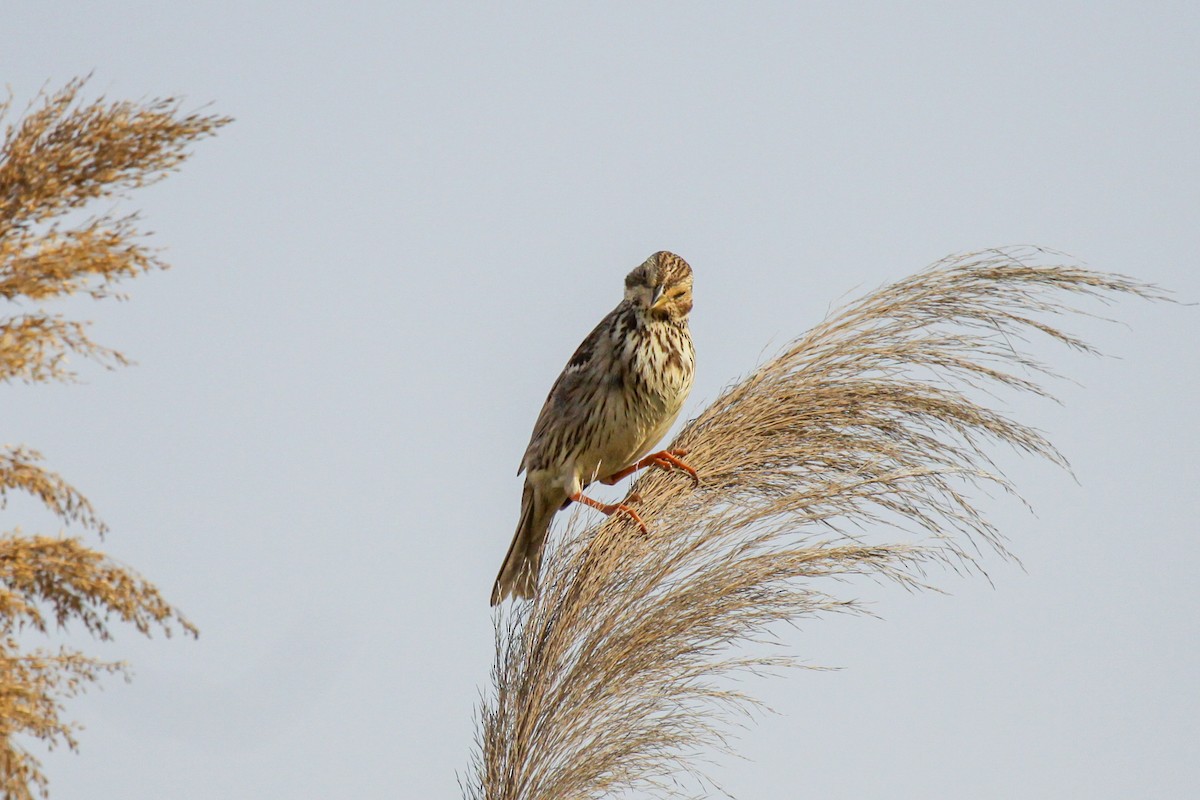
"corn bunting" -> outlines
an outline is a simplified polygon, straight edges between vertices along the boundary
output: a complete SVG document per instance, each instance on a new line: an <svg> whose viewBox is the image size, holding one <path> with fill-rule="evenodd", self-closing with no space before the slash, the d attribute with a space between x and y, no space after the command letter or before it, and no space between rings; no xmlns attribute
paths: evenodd
<svg viewBox="0 0 1200 800"><path fill-rule="evenodd" d="M625 504L603 504L581 493L593 481L611 484L641 468L653 466L668 470L681 469L698 481L695 471L679 458L687 453L679 449L646 455L673 425L693 383L694 351L687 319L692 306L692 269L680 256L664 251L653 255L626 276L624 299L586 337L555 382L540 413L519 470L526 472L519 523L490 597L493 607L509 596L531 598L536 594L544 541L555 513L575 500L607 513L624 512L645 531L645 525L634 510Z"/></svg>

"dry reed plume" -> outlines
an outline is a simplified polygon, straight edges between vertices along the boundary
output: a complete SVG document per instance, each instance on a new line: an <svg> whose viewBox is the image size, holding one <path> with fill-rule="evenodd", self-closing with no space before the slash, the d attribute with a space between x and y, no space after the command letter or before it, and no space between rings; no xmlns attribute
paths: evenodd
<svg viewBox="0 0 1200 800"><path fill-rule="evenodd" d="M73 354L112 367L128 363L122 354L91 341L86 324L28 305L82 292L98 299L112 295L118 282L167 265L142 244L136 215L82 217L86 205L159 180L181 164L191 143L213 134L227 118L181 114L177 100L165 99L142 103L97 101L87 104L76 102L86 80L78 78L52 94L42 93L17 123L6 126L0 157L0 296L14 311L0 319L0 381L48 382L72 380L66 357ZM38 761L16 738L22 736L75 748L75 723L63 719L64 701L108 673L125 671L123 664L97 660L69 647L29 649L30 634L47 634L75 623L101 641L110 638L109 620L118 619L148 636L157 628L169 635L175 628L195 636L196 630L149 582L74 538L27 535L14 528L0 534L0 792L5 800L23 800L47 793L47 781ZM0 508L5 506L10 490L34 496L65 525L74 525L102 536L107 529L85 497L41 463L39 454L22 446L0 446ZM11 101L0 103L0 121L5 119Z"/></svg>
<svg viewBox="0 0 1200 800"><path fill-rule="evenodd" d="M588 528L577 514L546 557L541 594L498 618L494 688L482 704L477 752L463 791L476 800L577 800L642 791L665 796L689 795L688 786L705 785L695 762L707 747L725 748L730 712L748 710L755 701L727 687L730 674L792 663L786 659L736 654L734 645L763 639L773 623L856 606L818 587L819 579L865 573L920 587L923 566L934 561L971 566L981 543L1010 558L1003 535L973 506L972 495L987 486L1014 489L993 465L986 450L1002 444L1065 466L1063 456L1040 434L977 401L998 387L1046 395L1036 379L1053 373L1021 350L1029 333L1042 334L1080 351L1090 346L1046 322L1048 318L1074 309L1063 302L1068 296L1164 295L1131 279L1067 265L1041 265L1045 251L1024 247L951 257L916 275L881 289L833 314L724 394L685 427L669 447L683 448L705 482L696 490L687 478L648 470L633 485L651 534L644 536L620 514ZM882 527L926 533L923 542L869 545L857 534Z"/></svg>

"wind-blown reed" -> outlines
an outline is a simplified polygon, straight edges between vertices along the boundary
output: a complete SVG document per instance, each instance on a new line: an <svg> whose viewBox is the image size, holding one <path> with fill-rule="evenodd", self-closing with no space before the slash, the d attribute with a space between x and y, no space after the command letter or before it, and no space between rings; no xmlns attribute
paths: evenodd
<svg viewBox="0 0 1200 800"><path fill-rule="evenodd" d="M1002 445L1066 466L1066 460L1041 433L990 408L978 399L1001 387L1046 396L1037 379L1054 373L1022 350L1030 334L1045 335L1076 350L1092 351L1087 344L1049 323L1071 297L1164 296L1155 288L1128 278L1064 264L1045 264L1046 250L1015 248L952 257L840 309L723 394L683 429L669 447L684 448L704 483L697 489L684 477L648 470L633 485L651 533L645 537L620 514L586 528L577 514L547 554L539 596L497 618L497 650L492 689L481 705L478 749L463 792L480 800L556 800L594 798L636 790L667 796L686 795L687 778L701 776L695 760L710 747L725 747L730 712L749 708L753 699L721 686L720 677L787 662L776 658L737 654L733 646L760 638L777 622L855 606L819 588L828 577L867 573L918 587L927 562L974 565L981 544L1011 559L1004 537L973 504L972 497L988 485L1015 491L990 460L987 449ZM857 533L882 527L925 533L923 539L899 544L865 544Z"/></svg>
<svg viewBox="0 0 1200 800"><path fill-rule="evenodd" d="M128 363L122 354L92 341L87 324L41 308L41 303L80 293L99 299L116 294L120 282L166 265L144 242L136 214L83 216L94 201L117 199L129 190L160 180L186 160L192 143L210 137L229 119L212 115L182 114L178 100L78 102L87 79L76 79L54 93L42 92L17 122L6 125L0 147L0 383L70 381L75 377L67 362L71 355L113 367ZM195 636L198 630L145 579L74 537L33 535L8 527L0 530L0 799L24 800L48 794L48 781L37 758L24 745L30 739L76 747L76 723L64 717L65 702L108 673L125 671L124 664L95 659L69 646L50 649L30 646L40 636L74 624L97 639L109 639L111 622L118 619L144 634L178 631ZM0 509L4 509L10 492L25 493L39 500L59 522L103 536L108 530L85 496L44 465L36 450L0 444ZM0 122L11 104L0 100Z"/></svg>

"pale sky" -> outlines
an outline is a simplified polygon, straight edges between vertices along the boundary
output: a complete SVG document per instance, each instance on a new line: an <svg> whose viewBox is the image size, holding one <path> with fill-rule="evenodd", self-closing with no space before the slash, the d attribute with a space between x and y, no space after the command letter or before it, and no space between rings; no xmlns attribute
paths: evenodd
<svg viewBox="0 0 1200 800"><path fill-rule="evenodd" d="M90 498L113 529L103 548L154 581L203 631L199 640L144 640L129 628L88 652L131 661L136 674L71 702L67 714L85 723L79 754L60 749L43 758L54 798L456 798L492 656L491 584L515 525L521 484L515 471L546 390L580 340L620 298L623 275L656 249L679 252L695 269L698 376L687 416L842 299L907 275L952 252L1026 242L1065 250L1093 267L1133 274L1200 301L1200 7L1193 3L560 3L550 10L447 3L10 3L0 24L0 73L21 108L39 88L94 71L88 92L125 100L177 94L238 121L199 146L180 174L131 198L174 269L129 283L130 302L70 306L95 322L94 336L139 361L116 373L86 367L80 386L5 386L3 441L33 446ZM1198 308L1126 301L1105 310L1122 325L1081 319L1070 324L1116 358L1093 359L1038 343L1036 352L1078 382L1056 386L1064 405L1015 398L1005 408L1047 432L1071 459L1077 479L1033 461L1002 460L1037 516L1002 496L986 502L1025 568L987 558L991 579L932 574L947 596L860 584L824 587L867 600L881 619L834 616L783 632L788 653L838 671L805 671L747 686L776 710L742 735L739 759L718 758L710 774L738 798L1107 798L1200 796L1198 542ZM2 526L56 532L29 504L11 503Z"/></svg>

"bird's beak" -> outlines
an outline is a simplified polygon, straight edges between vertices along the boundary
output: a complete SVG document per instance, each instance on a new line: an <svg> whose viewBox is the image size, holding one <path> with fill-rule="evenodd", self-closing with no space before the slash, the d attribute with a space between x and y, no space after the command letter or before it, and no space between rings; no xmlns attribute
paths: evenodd
<svg viewBox="0 0 1200 800"><path fill-rule="evenodd" d="M652 299L650 304L652 308L658 305L660 300L663 296L664 290L664 286L658 286L653 289Z"/></svg>

